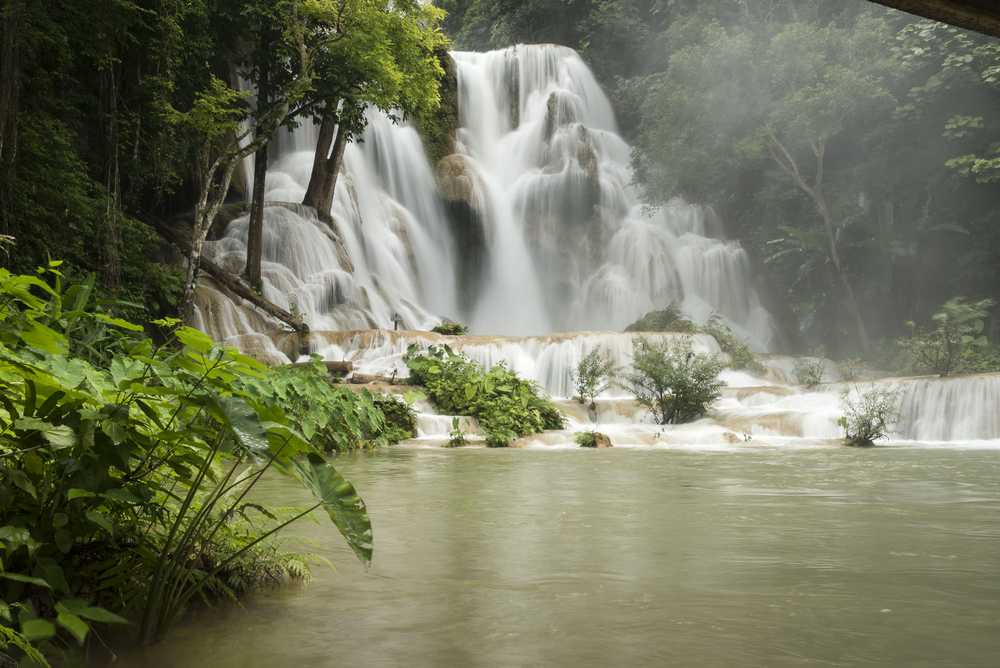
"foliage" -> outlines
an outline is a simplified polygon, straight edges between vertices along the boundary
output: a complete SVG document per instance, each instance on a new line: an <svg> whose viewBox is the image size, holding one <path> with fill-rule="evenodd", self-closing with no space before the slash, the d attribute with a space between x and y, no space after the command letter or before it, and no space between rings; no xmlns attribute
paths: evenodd
<svg viewBox="0 0 1000 668"><path fill-rule="evenodd" d="M679 309L671 304L661 310L649 312L637 321L626 327L625 332L664 332L697 333L698 329L694 323L683 317Z"/></svg>
<svg viewBox="0 0 1000 668"><path fill-rule="evenodd" d="M753 352L747 344L739 339L732 330L717 314L713 314L707 323L700 327L700 331L712 336L718 343L722 351L729 355L731 367L735 369L744 369L755 373L762 374L766 372L766 368L757 359Z"/></svg>
<svg viewBox="0 0 1000 668"><path fill-rule="evenodd" d="M140 326L91 309L92 285L64 287L56 262L37 275L15 275L0 269L0 597L15 613L0 623L49 653L67 638L83 644L93 625L135 620L141 640L155 640L195 599L234 592L254 574L274 573L259 563L266 540L290 522L323 507L362 561L371 559L371 530L363 502L303 434L301 419L285 412L276 397L288 380L267 384L267 368L232 349L217 348L202 332L158 320L159 343L147 337ZM310 508L285 520L247 499L257 482L269 471L297 476L320 500ZM101 343L104 354L79 355L84 339Z"/></svg>
<svg viewBox="0 0 1000 668"><path fill-rule="evenodd" d="M486 434L486 442L489 447L507 447L518 437L564 427L564 418L552 402L543 396L535 384L521 379L502 362L487 370L463 355L455 353L449 346L431 346L425 351L413 344L404 358L409 369L411 382L424 387L430 398L440 410L448 414L476 417Z"/></svg>
<svg viewBox="0 0 1000 668"><path fill-rule="evenodd" d="M794 374L798 384L811 389L816 387L824 382L824 377L826 370L826 365L825 360L818 358L801 358L796 360L794 367Z"/></svg>
<svg viewBox="0 0 1000 668"><path fill-rule="evenodd" d="M702 417L710 404L718 398L724 385L717 377L724 367L714 356L693 353L689 338L677 343L669 340L655 341L640 337L633 341L632 371L623 377L623 386L634 395L640 404L648 409L658 424L677 424L689 422Z"/></svg>
<svg viewBox="0 0 1000 668"><path fill-rule="evenodd" d="M431 331L440 335L455 336L459 336L466 335L469 331L467 326L463 324L447 320L434 327Z"/></svg>
<svg viewBox="0 0 1000 668"><path fill-rule="evenodd" d="M461 427L460 418L457 416L453 416L451 424L451 429L447 446L452 448L459 447L465 447L468 443L465 433Z"/></svg>
<svg viewBox="0 0 1000 668"><path fill-rule="evenodd" d="M574 440L579 447L588 448L601 448L612 447L611 440L607 435L594 431L577 432L574 436Z"/></svg>
<svg viewBox="0 0 1000 668"><path fill-rule="evenodd" d="M838 423L845 431L845 441L848 445L866 447L874 445L874 441L887 436L893 424L898 420L900 399L899 392L876 386L865 388L855 387L853 391L848 389L843 391L841 397L841 404L844 415L838 419Z"/></svg>
<svg viewBox="0 0 1000 668"><path fill-rule="evenodd" d="M899 345L909 353L912 368L917 371L934 373L946 376L960 369L964 359L971 360L975 358L977 351L988 349L989 342L984 333L986 319L993 305L993 301L988 299L975 302L967 302L962 298L953 298L944 304L932 318L932 329L918 328L915 323L908 323L912 333L910 337L899 341Z"/></svg>
<svg viewBox="0 0 1000 668"><path fill-rule="evenodd" d="M384 429L376 433L389 444L395 444L401 441L416 437L417 426L416 421L416 415L412 407L403 399L394 395L381 395L374 398L375 407L384 415Z"/></svg>
<svg viewBox="0 0 1000 668"><path fill-rule="evenodd" d="M329 452L343 452L374 447L387 441L384 437L391 429L386 418L386 409L393 410L393 406L382 402L366 390L356 394L345 386L331 383L326 367L318 356L313 356L309 364L277 367L266 374L236 379L237 386L253 394L272 409L281 410L298 426L303 436L315 446Z"/></svg>
<svg viewBox="0 0 1000 668"><path fill-rule="evenodd" d="M584 356L578 364L574 375L576 387L576 397L579 402L593 407L597 397L609 388L617 372L617 368L609 354L600 348L596 348Z"/></svg>

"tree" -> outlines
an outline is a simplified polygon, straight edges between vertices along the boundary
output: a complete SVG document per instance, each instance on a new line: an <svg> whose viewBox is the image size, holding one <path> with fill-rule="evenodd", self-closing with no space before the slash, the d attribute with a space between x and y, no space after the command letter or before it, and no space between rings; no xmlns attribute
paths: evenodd
<svg viewBox="0 0 1000 668"><path fill-rule="evenodd" d="M317 50L317 74L314 88L303 108L320 126L314 163L303 203L316 209L321 217L329 216L346 146L363 132L367 124L365 109L374 107L394 117L433 113L439 104L438 82L444 73L437 54L446 48L447 42L440 30L443 13L440 9L412 0L391 3L387 0L317 1L317 22L324 37L324 47Z"/></svg>
<svg viewBox="0 0 1000 668"><path fill-rule="evenodd" d="M576 386L577 400L590 407L594 407L596 398L610 387L612 379L616 373L616 366L606 351L600 348L596 348L584 356L578 364L574 375Z"/></svg>
<svg viewBox="0 0 1000 668"><path fill-rule="evenodd" d="M766 160L782 178L807 199L819 223L823 251L863 349L869 346L868 331L842 250L842 235L847 222L828 197L827 162L844 130L860 116L881 109L889 112L895 102L887 82L897 62L883 51L890 34L887 22L864 14L847 24L794 21L763 29L758 24L726 26L697 19L674 26L669 34L695 29L699 34L677 37L682 46L672 53L668 67L648 103L640 171L654 186L674 185L660 192L668 193L713 170L725 174L727 163ZM713 183L694 185L700 194L718 195L732 184Z"/></svg>
<svg viewBox="0 0 1000 668"><path fill-rule="evenodd" d="M932 318L934 328L927 330L920 328L913 322L907 323L911 330L911 337L899 340L900 346L909 354L913 368L923 372L931 372L946 376L958 369L964 357L971 355L978 349L986 348L989 342L984 332L985 324L994 303L988 299L970 303L961 298L954 298L945 303Z"/></svg>
<svg viewBox="0 0 1000 668"><path fill-rule="evenodd" d="M722 363L712 356L693 353L691 346L691 341L688 337L676 343L668 339L655 340L639 337L633 340L632 371L624 376L623 386L634 395L640 404L648 409L658 424L664 425L690 422L703 416L709 404L719 397L724 383L717 378L723 367Z"/></svg>

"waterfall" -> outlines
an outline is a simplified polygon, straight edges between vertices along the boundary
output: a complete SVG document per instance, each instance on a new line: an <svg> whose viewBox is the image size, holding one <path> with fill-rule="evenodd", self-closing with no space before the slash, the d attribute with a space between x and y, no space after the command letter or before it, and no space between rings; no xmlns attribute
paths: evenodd
<svg viewBox="0 0 1000 668"><path fill-rule="evenodd" d="M438 189L441 172L430 165L417 130L370 109L364 137L348 146L328 225L306 208L280 204L301 201L308 183L318 132L309 120L293 131L281 130L270 148L274 157L267 175L264 233L263 294L274 303L300 313L312 330L342 330L390 327L396 315L408 329L427 329L446 317L468 322L475 333L533 335L585 329L620 330L647 312L674 303L698 322L718 313L758 350L768 350L773 338L772 322L752 286L749 260L739 244L724 239L710 209L676 200L655 210L643 206L631 180L630 147L618 136L611 104L582 58L569 48L540 44L484 53L456 53L459 94L459 123L453 155L443 161L464 179L465 198L476 215L456 223ZM277 327L241 304L223 305L224 296L206 279L198 304L200 324L219 339L234 340ZM205 255L235 272L244 264L248 218L234 220L219 238L208 242ZM470 248L459 248L457 224L478 225L472 237L482 240L472 262ZM472 290L469 300L459 300L459 293Z"/></svg>

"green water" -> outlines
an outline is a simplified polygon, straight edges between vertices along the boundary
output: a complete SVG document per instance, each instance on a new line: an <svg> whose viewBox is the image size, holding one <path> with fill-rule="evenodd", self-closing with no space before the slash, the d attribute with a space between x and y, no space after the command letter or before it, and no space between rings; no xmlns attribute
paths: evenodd
<svg viewBox="0 0 1000 668"><path fill-rule="evenodd" d="M375 564L366 572L326 523L306 523L295 530L336 564L336 573L321 567L310 584L257 594L245 607L209 610L177 628L156 648L123 656L116 665L155 668L163 666L263 667L286 666L942 666L1000 666L1000 452L887 448L863 451L845 449L712 453L656 451L395 450L339 462L367 500L375 529ZM282 481L266 489L268 499L290 504L305 498Z"/></svg>

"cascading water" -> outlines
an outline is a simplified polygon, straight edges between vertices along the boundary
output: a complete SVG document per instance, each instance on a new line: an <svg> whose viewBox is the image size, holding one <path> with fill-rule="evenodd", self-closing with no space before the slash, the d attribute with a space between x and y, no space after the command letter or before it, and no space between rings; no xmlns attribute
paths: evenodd
<svg viewBox="0 0 1000 668"><path fill-rule="evenodd" d="M417 131L371 111L363 142L349 145L328 224L307 208L287 202L301 202L310 175L317 130L310 124L278 135L267 177L263 274L265 297L288 310L297 311L311 328L310 349L329 359L351 359L360 372L405 376L402 355L410 343L448 342L486 366L502 361L558 398L575 431L600 423L618 445L742 445L747 442L817 444L839 437L840 384L806 391L793 387L793 358L768 357L766 379L727 369L722 376L728 387L707 421L669 430L643 423L643 411L618 388L605 394L592 414L572 400L574 367L586 353L600 346L622 367L628 367L633 335L613 334L648 311L673 303L698 322L718 314L758 350L768 350L775 336L771 320L752 287L748 257L739 244L727 240L711 209L675 200L655 210L643 207L632 183L629 146L617 135L612 107L588 68L573 50L555 46L522 46L491 53L457 53L460 122L453 153L432 170ZM993 442L1000 438L1000 375L947 380L910 379L878 381L901 394L902 412L894 440ZM279 323L230 298L206 280L197 294L197 323L211 335L271 361L286 362L300 351L282 338ZM233 220L221 237L207 244L206 254L234 274L244 266L248 220ZM446 316L469 322L477 336L453 340L415 332L385 332L398 317L407 330L427 330ZM447 438L452 421L424 406L418 424L422 439ZM693 342L699 352L719 353L713 338L699 335ZM538 442L564 445L572 441L565 433L538 437ZM826 380L836 381L836 369L828 364ZM455 216L455 201L470 215Z"/></svg>
<svg viewBox="0 0 1000 668"><path fill-rule="evenodd" d="M758 349L767 350L773 337L771 321L751 286L747 256L738 244L721 240L709 210L677 201L654 211L645 210L631 184L630 149L617 134L610 103L586 65L572 49L541 44L479 54L457 53L460 127L451 161L464 170L484 245L473 299L460 307L458 283L472 280L462 275L454 233L417 131L371 111L363 142L349 145L333 208L332 229L304 208L270 206L265 217L264 295L278 305L297 310L314 330L335 330L390 326L396 314L407 328L427 328L445 316L469 322L476 333L524 335L583 329L619 330L650 310L675 302L697 321L717 312ZM309 179L317 129L307 123L293 132L282 131L271 149L276 157L267 176L266 198L272 202L300 202ZM236 314L216 294L206 290L199 304L202 326L222 339L259 332L259 318ZM236 220L206 252L229 269L238 269L245 260L246 218Z"/></svg>

